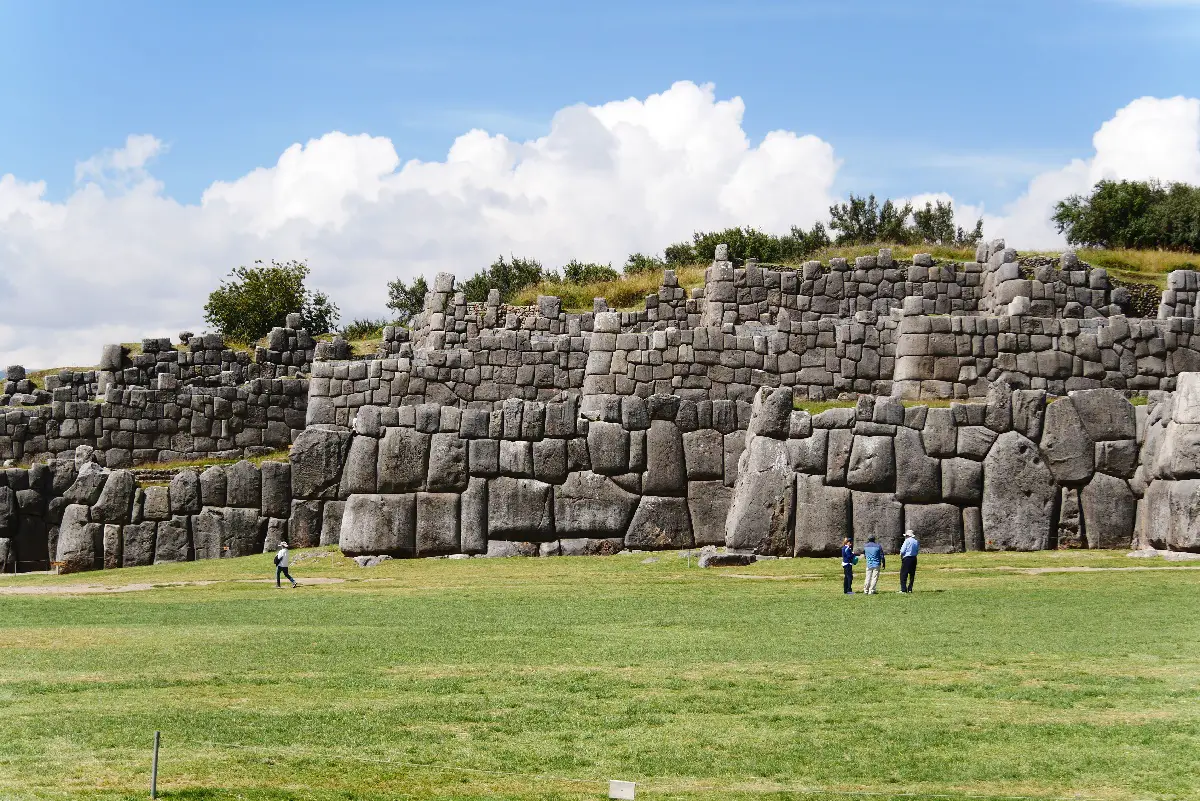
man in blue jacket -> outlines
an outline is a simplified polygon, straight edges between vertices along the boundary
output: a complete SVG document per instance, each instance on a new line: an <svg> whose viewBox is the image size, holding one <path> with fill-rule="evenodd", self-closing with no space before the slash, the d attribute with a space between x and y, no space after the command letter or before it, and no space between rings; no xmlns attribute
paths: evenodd
<svg viewBox="0 0 1200 801"><path fill-rule="evenodd" d="M917 564L917 557L919 550L919 544L913 531L909 530L905 532L905 539L900 549L901 563L900 575L901 593L912 593L913 585Z"/></svg>
<svg viewBox="0 0 1200 801"><path fill-rule="evenodd" d="M865 594L876 594L876 587L880 572L885 565L885 558L882 548L878 545L874 536L870 536L864 550L864 556L866 563L864 590Z"/></svg>
<svg viewBox="0 0 1200 801"><path fill-rule="evenodd" d="M844 594L854 594L852 589L853 581L853 566L855 557L853 553L851 540L845 537L841 552L841 556L844 575Z"/></svg>

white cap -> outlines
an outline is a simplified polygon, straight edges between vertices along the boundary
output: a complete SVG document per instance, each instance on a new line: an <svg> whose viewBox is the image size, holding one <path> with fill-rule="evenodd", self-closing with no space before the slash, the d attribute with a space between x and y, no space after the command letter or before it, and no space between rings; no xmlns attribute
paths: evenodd
<svg viewBox="0 0 1200 801"><path fill-rule="evenodd" d="M280 543L279 544L281 548L287 548L288 546L287 542L285 541L280 541Z"/></svg>
<svg viewBox="0 0 1200 801"><path fill-rule="evenodd" d="M905 535L906 537L910 537L916 539L914 532L911 530L906 530Z"/></svg>

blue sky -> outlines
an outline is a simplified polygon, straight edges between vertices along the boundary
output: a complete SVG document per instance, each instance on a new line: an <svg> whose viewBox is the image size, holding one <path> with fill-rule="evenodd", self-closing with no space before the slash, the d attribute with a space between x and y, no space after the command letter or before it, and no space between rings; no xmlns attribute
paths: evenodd
<svg viewBox="0 0 1200 801"><path fill-rule="evenodd" d="M270 165L288 145L336 130L390 137L401 159L443 157L454 137L475 126L521 139L544 134L554 111L575 103L595 104L662 91L678 79L715 83L719 97L740 96L746 101L745 131L753 139L779 127L831 141L844 164L836 189L896 195L940 191L993 206L1015 197L1034 173L1088 152L1092 132L1117 109L1141 95L1195 94L1200 87L1200 7L1186 2L1139 3L1098 0L963 2L654 3L270 3L44 2L0 2L0 109L0 172L48 182L47 197L60 199L74 187L74 164L105 148L119 147L129 133L152 133L169 147L153 169L171 197L193 203L214 179L231 180L258 166Z"/></svg>

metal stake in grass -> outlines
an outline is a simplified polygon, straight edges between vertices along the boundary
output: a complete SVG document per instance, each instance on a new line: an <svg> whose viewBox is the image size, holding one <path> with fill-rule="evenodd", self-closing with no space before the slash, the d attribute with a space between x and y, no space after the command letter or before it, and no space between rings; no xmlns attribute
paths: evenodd
<svg viewBox="0 0 1200 801"><path fill-rule="evenodd" d="M154 736L153 748L152 767L151 786L150 795L151 799L157 799L157 784L158 762L161 731L155 731Z"/></svg>

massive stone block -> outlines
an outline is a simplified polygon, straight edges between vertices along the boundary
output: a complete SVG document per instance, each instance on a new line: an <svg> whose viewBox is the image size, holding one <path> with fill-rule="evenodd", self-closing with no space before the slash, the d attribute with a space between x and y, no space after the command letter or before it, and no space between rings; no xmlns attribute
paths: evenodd
<svg viewBox="0 0 1200 801"><path fill-rule="evenodd" d="M315 547L320 544L323 521L323 502L318 500L307 501L296 499L292 501L291 513L289 517L288 532L290 547L297 548Z"/></svg>
<svg viewBox="0 0 1200 801"><path fill-rule="evenodd" d="M191 470L184 470L173 477L169 486L169 495L172 515L188 515L197 514L202 509L199 477L197 473Z"/></svg>
<svg viewBox="0 0 1200 801"><path fill-rule="evenodd" d="M202 506L215 507L225 507L227 502L227 478L223 466L215 465L203 471L200 475L200 494Z"/></svg>
<svg viewBox="0 0 1200 801"><path fill-rule="evenodd" d="M460 495L460 551L466 554L482 554L487 552L487 480L481 477L472 477L469 482L467 490Z"/></svg>
<svg viewBox="0 0 1200 801"><path fill-rule="evenodd" d="M719 480L691 481L688 485L688 505L691 516L694 541L696 545L723 545L725 541L725 525L732 497L732 489Z"/></svg>
<svg viewBox="0 0 1200 801"><path fill-rule="evenodd" d="M123 539L121 552L122 556L121 566L126 567L151 565L155 560L155 542L158 524L154 522L143 522L141 523L125 525L122 530Z"/></svg>
<svg viewBox="0 0 1200 801"><path fill-rule="evenodd" d="M1080 492L1080 502L1084 526L1084 533L1090 548L1129 548L1132 543L1137 501L1126 481L1098 472Z"/></svg>
<svg viewBox="0 0 1200 801"><path fill-rule="evenodd" d="M788 438L790 426L790 416L793 409L793 393L791 387L768 388L764 387L757 394L754 401L748 432L753 435L759 435L782 440Z"/></svg>
<svg viewBox="0 0 1200 801"><path fill-rule="evenodd" d="M962 514L958 506L950 504L907 504L904 506L905 530L911 530L916 534L922 551L930 553L951 553L964 551Z"/></svg>
<svg viewBox="0 0 1200 801"><path fill-rule="evenodd" d="M349 449L351 436L349 431L322 426L306 428L296 439L290 451L292 494L293 498L313 499L318 498L333 498L337 491L345 459Z"/></svg>
<svg viewBox="0 0 1200 801"><path fill-rule="evenodd" d="M930 457L925 454L920 432L916 430L902 427L897 430L894 440L894 447L896 466L896 496L898 500L909 502L933 502L939 500L941 491L940 460Z"/></svg>
<svg viewBox="0 0 1200 801"><path fill-rule="evenodd" d="M134 496L137 485L132 473L126 470L116 470L110 474L98 499L91 511L92 522L123 524L130 522Z"/></svg>
<svg viewBox="0 0 1200 801"><path fill-rule="evenodd" d="M88 506L80 504L69 504L64 511L57 546L56 561L61 563L62 572L76 572L101 568L103 555L103 524L90 523Z"/></svg>
<svg viewBox="0 0 1200 801"><path fill-rule="evenodd" d="M825 482L830 485L844 485L846 481L846 475L851 456L854 437L851 430L842 428L829 429L827 445L827 461L825 475Z"/></svg>
<svg viewBox="0 0 1200 801"><path fill-rule="evenodd" d="M723 479L724 438L722 434L714 429L705 428L683 434L683 446L687 478L692 481Z"/></svg>
<svg viewBox="0 0 1200 801"><path fill-rule="evenodd" d="M501 476L488 482L488 524L489 540L512 540L530 542L545 542L555 539L552 504L553 486L533 479Z"/></svg>
<svg viewBox="0 0 1200 801"><path fill-rule="evenodd" d="M1013 394L1013 429L1035 442L1039 440L1042 434L1043 423L1046 406L1046 392L1042 390L1016 390Z"/></svg>
<svg viewBox="0 0 1200 801"><path fill-rule="evenodd" d="M945 501L962 505L976 505L981 502L983 490L983 466L980 462L966 458L956 458L943 461L942 467L942 479L941 496Z"/></svg>
<svg viewBox="0 0 1200 801"><path fill-rule="evenodd" d="M100 497L104 486L109 476L108 472L93 462L86 462L79 469L76 479L63 495L67 504L80 504L88 506L96 504Z"/></svg>
<svg viewBox="0 0 1200 801"><path fill-rule="evenodd" d="M341 526L344 515L345 501L326 501L322 504L319 542L321 546L339 545Z"/></svg>
<svg viewBox="0 0 1200 801"><path fill-rule="evenodd" d="M1083 426L1078 409L1070 398L1063 398L1049 405L1045 414L1044 429L1040 446L1042 455L1055 480L1062 484L1075 485L1086 483L1091 477L1094 470L1095 449L1094 442Z"/></svg>
<svg viewBox="0 0 1200 801"><path fill-rule="evenodd" d="M861 548L872 535L886 553L897 553L903 540L904 520L904 506L896 500L892 493L884 493L853 491L851 495L851 508L852 514L849 530L856 547ZM830 543L829 548L836 548L834 543ZM839 539L836 546L841 544Z"/></svg>
<svg viewBox="0 0 1200 801"><path fill-rule="evenodd" d="M377 490L378 439L363 434L352 437L342 474L338 496L346 498L354 494L374 494Z"/></svg>
<svg viewBox="0 0 1200 801"><path fill-rule="evenodd" d="M957 430L951 410L944 408L930 408L927 414L924 427L921 434L926 454L937 457L950 457L956 455Z"/></svg>
<svg viewBox="0 0 1200 801"><path fill-rule="evenodd" d="M794 556L829 556L837 553L844 537L849 536L851 519L850 514L851 491L843 487L832 487L824 485L820 476L797 474L795 480Z"/></svg>
<svg viewBox="0 0 1200 801"><path fill-rule="evenodd" d="M855 435L845 483L852 488L870 490L883 490L892 488L895 480L895 467L892 438L887 436L861 436Z"/></svg>
<svg viewBox="0 0 1200 801"><path fill-rule="evenodd" d="M157 528L156 535L154 559L154 564L189 561L195 558L191 540L189 519L186 515L174 515L170 519L160 522Z"/></svg>
<svg viewBox="0 0 1200 801"><path fill-rule="evenodd" d="M269 461L262 463L260 470L262 481L262 490L261 511L263 516L275 518L288 518L291 504L291 493L290 464L285 462L275 462Z"/></svg>
<svg viewBox="0 0 1200 801"><path fill-rule="evenodd" d="M415 534L416 556L421 557L443 555L460 552L459 497L458 493L441 493L421 492L416 495L416 530Z"/></svg>
<svg viewBox="0 0 1200 801"><path fill-rule="evenodd" d="M995 432L989 428L982 426L959 426L958 431L957 444L956 448L958 456L982 461L986 456L997 436Z"/></svg>
<svg viewBox="0 0 1200 801"><path fill-rule="evenodd" d="M591 422L588 428L588 450L593 471L605 475L615 475L625 473L629 470L629 434L619 423Z"/></svg>
<svg viewBox="0 0 1200 801"><path fill-rule="evenodd" d="M468 478L468 458L467 441L461 438L455 433L438 433L432 435L430 446L427 489L431 492L460 492L466 489Z"/></svg>
<svg viewBox="0 0 1200 801"><path fill-rule="evenodd" d="M726 545L732 548L770 555L787 555L791 550L792 533L790 527L794 492L792 475L785 445L781 440L761 436L747 437L747 445L739 464L739 477L734 490L726 526Z"/></svg>
<svg viewBox="0 0 1200 801"><path fill-rule="evenodd" d="M984 488L982 504L983 525L987 550L1039 550L1047 547L1058 493L1053 476L1033 443L1016 430L1000 435L984 462Z"/></svg>
<svg viewBox="0 0 1200 801"><path fill-rule="evenodd" d="M1158 482L1170 485L1168 490L1169 512L1170 516L1165 543L1170 550L1200 552L1200 479L1189 479L1171 482Z"/></svg>
<svg viewBox="0 0 1200 801"><path fill-rule="evenodd" d="M567 453L567 442L563 439L543 439L533 443L532 448L533 476L543 482L554 484L562 484L566 479L568 474Z"/></svg>
<svg viewBox="0 0 1200 801"><path fill-rule="evenodd" d="M1109 440L1134 439L1136 435L1136 423L1134 406L1116 389L1103 388L1070 392L1070 401L1077 409L1084 428L1091 439L1097 442Z"/></svg>
<svg viewBox="0 0 1200 801"><path fill-rule="evenodd" d="M169 519L171 515L169 492L168 486L152 485L143 488L142 516L144 520L153 521L163 521Z"/></svg>
<svg viewBox="0 0 1200 801"><path fill-rule="evenodd" d="M587 471L570 474L565 483L554 490L554 518L557 532L561 537L576 538L592 537L597 538L624 537L630 521L639 501L638 496L621 488L609 477ZM724 517L721 521L723 539Z"/></svg>
<svg viewBox="0 0 1200 801"><path fill-rule="evenodd" d="M693 543L693 533L687 499L679 497L646 496L642 497L625 536L626 547L637 549L677 549L691 547Z"/></svg>
<svg viewBox="0 0 1200 801"><path fill-rule="evenodd" d="M346 502L339 548L348 556L367 555L389 555L397 557L413 556L415 552L416 506L414 493L388 495L368 494L351 496Z"/></svg>
<svg viewBox="0 0 1200 801"><path fill-rule="evenodd" d="M260 509L262 499L262 484L260 471L250 462L243 460L231 466L226 471L227 484L226 489L228 506L234 507Z"/></svg>
<svg viewBox="0 0 1200 801"><path fill-rule="evenodd" d="M265 523L261 526L257 510L251 509L224 507L205 507L200 514L191 517L191 527L196 558L201 559L245 556L262 552L262 544L265 537Z"/></svg>
<svg viewBox="0 0 1200 801"><path fill-rule="evenodd" d="M378 476L379 493L386 494L408 493L424 488L430 447L430 435L411 428L386 428L379 445ZM295 495L295 481L293 481L293 490Z"/></svg>
<svg viewBox="0 0 1200 801"><path fill-rule="evenodd" d="M687 479L682 435L677 426L672 422L661 420L652 420L646 436L647 449L646 472L643 481L643 493L647 495L680 496L685 495Z"/></svg>

